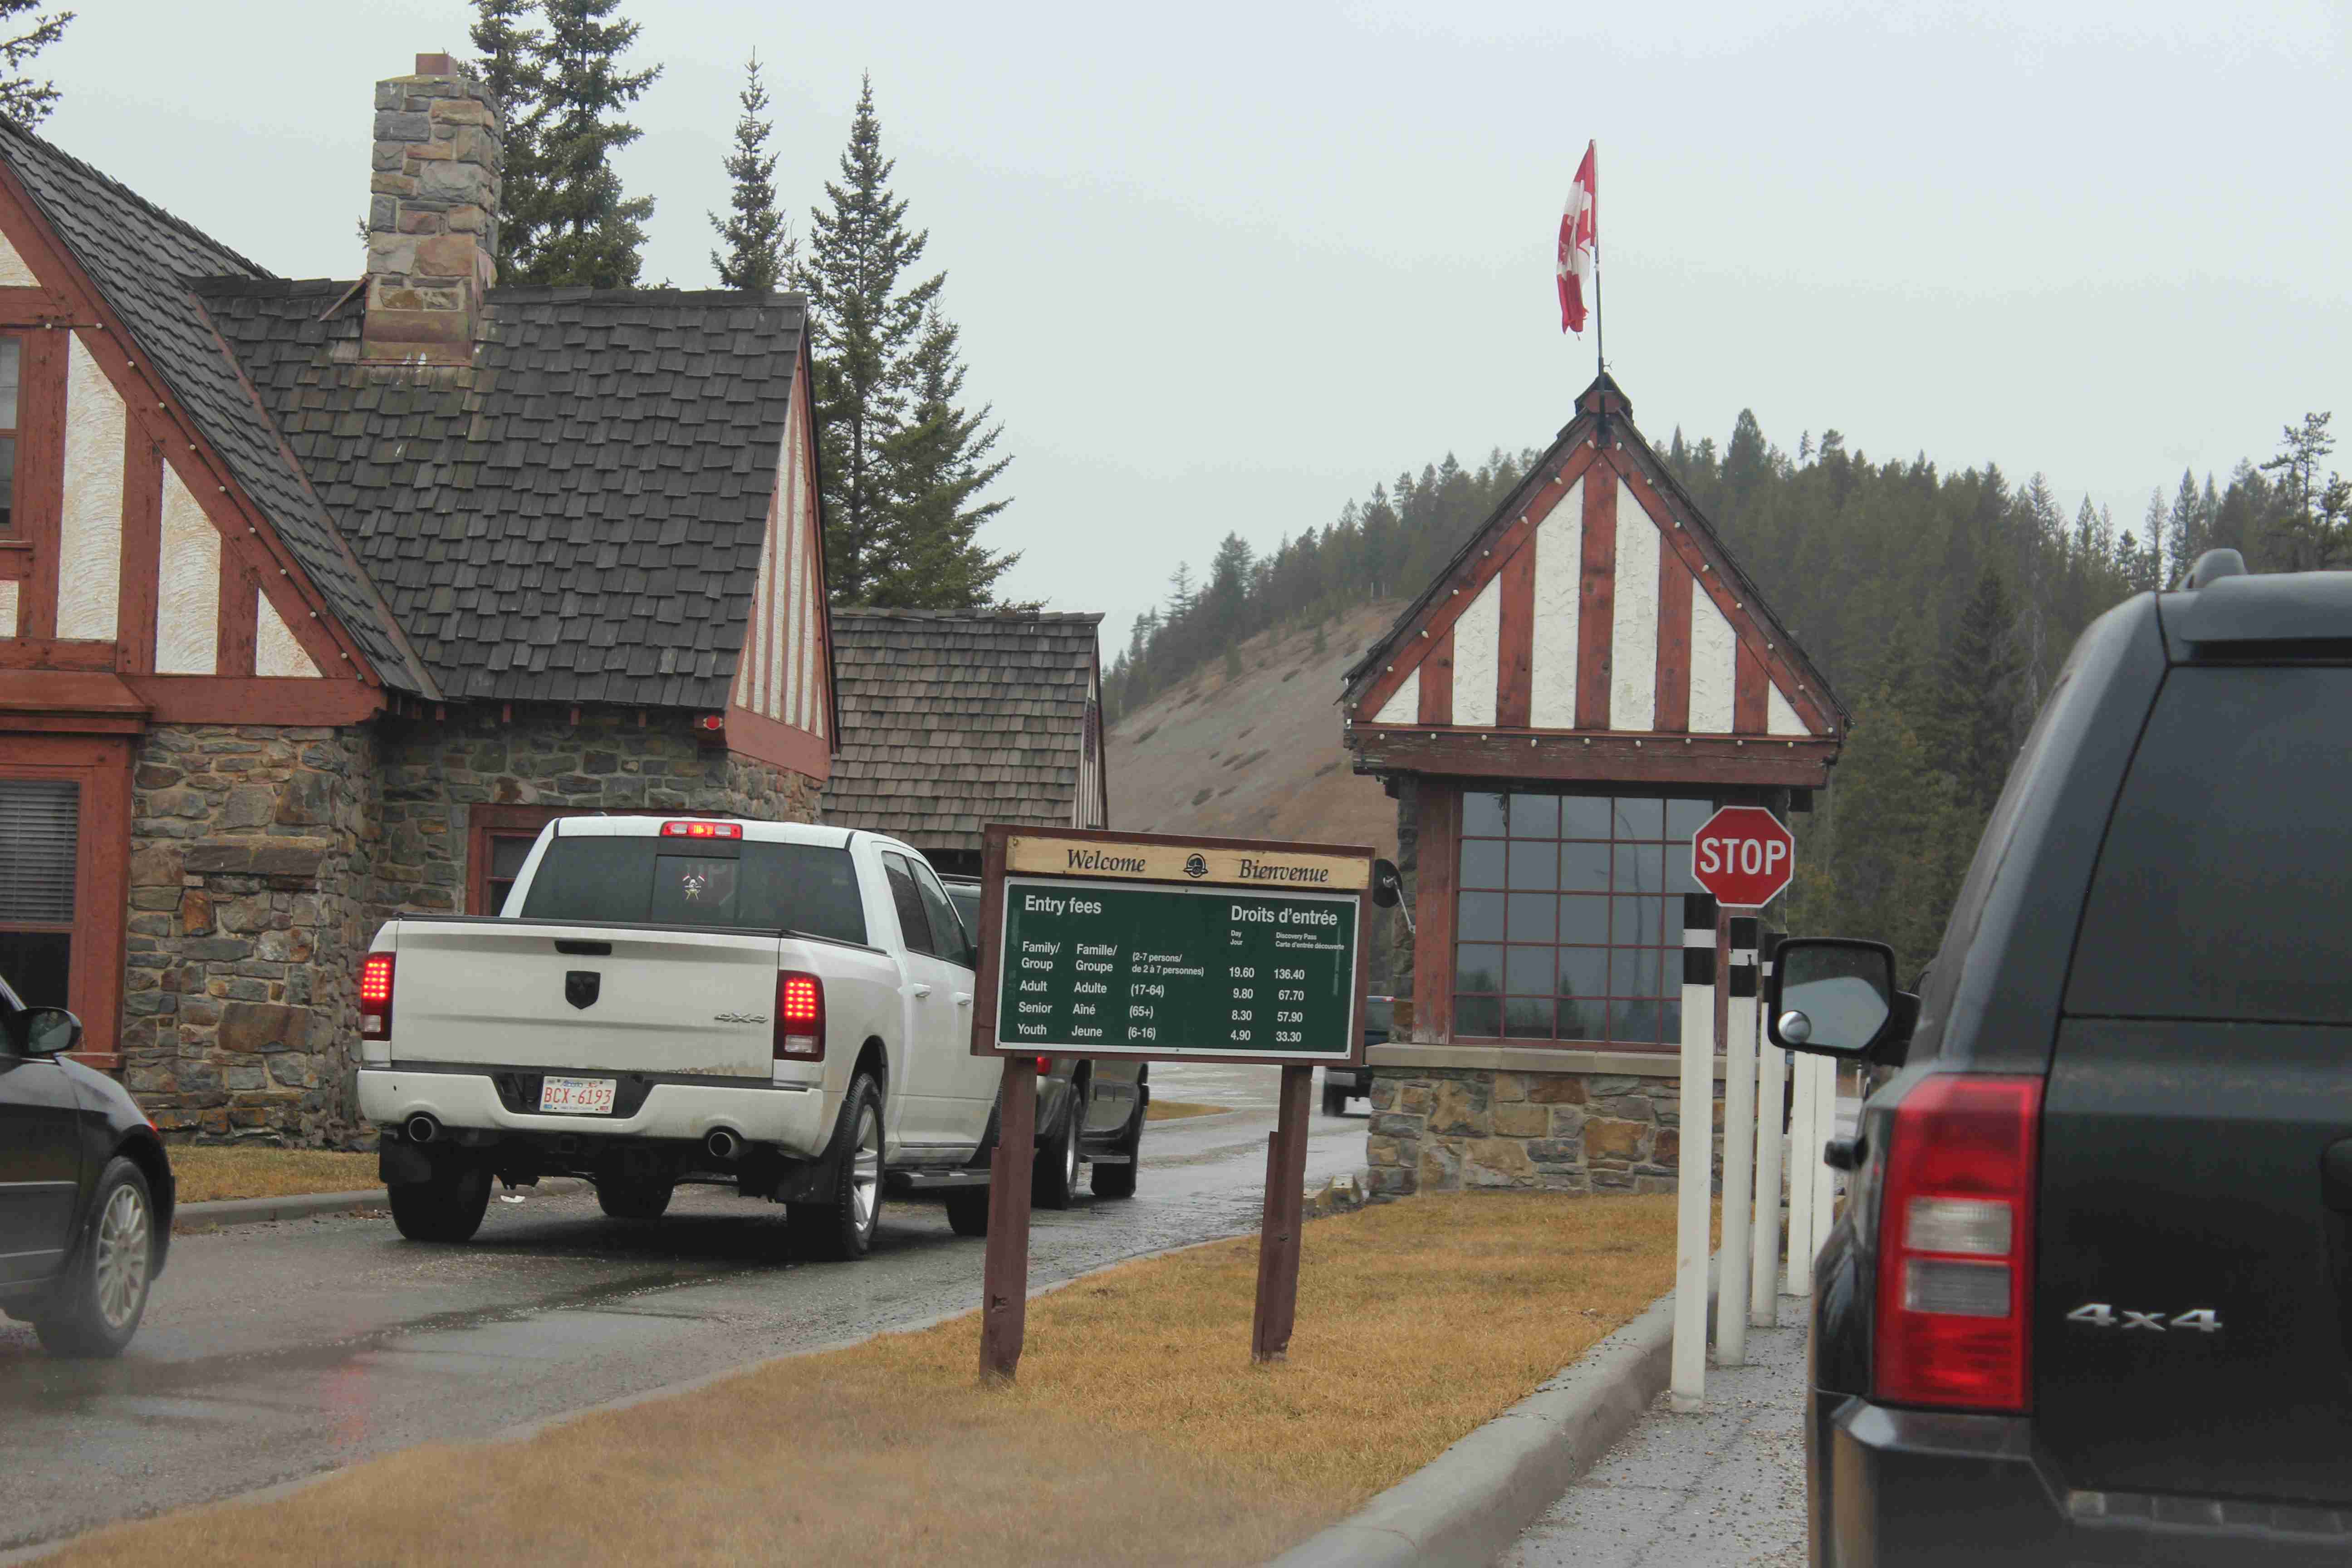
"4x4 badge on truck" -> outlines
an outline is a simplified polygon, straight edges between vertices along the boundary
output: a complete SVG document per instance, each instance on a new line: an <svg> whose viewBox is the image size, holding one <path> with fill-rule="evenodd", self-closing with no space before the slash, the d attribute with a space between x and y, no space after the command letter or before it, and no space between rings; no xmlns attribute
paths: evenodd
<svg viewBox="0 0 2352 1568"><path fill-rule="evenodd" d="M766 1016L731 1013L722 1013L714 1016L714 1021L726 1024L760 1025L767 1022Z"/></svg>
<svg viewBox="0 0 2352 1568"><path fill-rule="evenodd" d="M2118 1312L2107 1303L2094 1303L2082 1306L2066 1314L2066 1321L2101 1328L2116 1328L2162 1332L2168 1329L2210 1333L2222 1331L2222 1325L2212 1309L2193 1310L2168 1319L2162 1311L2145 1312L2127 1310Z"/></svg>

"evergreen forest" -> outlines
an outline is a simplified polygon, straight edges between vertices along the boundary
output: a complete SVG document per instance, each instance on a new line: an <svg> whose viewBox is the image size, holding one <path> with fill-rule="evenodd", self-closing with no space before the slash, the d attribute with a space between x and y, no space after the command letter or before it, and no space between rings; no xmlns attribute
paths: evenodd
<svg viewBox="0 0 2352 1568"><path fill-rule="evenodd" d="M1945 473L1925 457L1874 462L1832 430L1801 437L1794 456L1769 441L1752 414L1742 412L1725 444L1675 434L1662 456L1854 715L1832 786L1797 819L1800 876L1783 913L1794 931L1872 936L1895 946L1907 979L1931 955L1962 874L2019 745L2076 637L2095 616L2134 593L2179 581L2206 549L2235 548L2257 572L2352 565L2352 484L2326 468L2334 446L2326 413L2284 428L2274 457L2242 463L2223 480L2185 473L2127 524L2084 500L2070 513L2044 476L2016 481L1992 464ZM1345 505L1336 521L1258 552L1236 534L1226 537L1202 579L1180 566L1164 605L1138 619L1107 681L1106 705L1114 721L1213 663L1237 676L1240 643L1261 631L1320 624L1347 606L1418 593L1540 455L1493 453L1474 470L1448 457Z"/></svg>

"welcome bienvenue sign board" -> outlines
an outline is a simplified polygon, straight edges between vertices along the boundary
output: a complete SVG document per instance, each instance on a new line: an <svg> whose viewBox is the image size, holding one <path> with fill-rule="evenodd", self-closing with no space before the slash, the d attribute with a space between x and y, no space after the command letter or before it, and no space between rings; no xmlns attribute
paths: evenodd
<svg viewBox="0 0 2352 1568"><path fill-rule="evenodd" d="M1276 1063L1358 1062L1369 959L1362 942L1373 859L1370 848L1001 826L989 827L984 844L981 972L972 1049L979 1055L1066 1054Z"/></svg>

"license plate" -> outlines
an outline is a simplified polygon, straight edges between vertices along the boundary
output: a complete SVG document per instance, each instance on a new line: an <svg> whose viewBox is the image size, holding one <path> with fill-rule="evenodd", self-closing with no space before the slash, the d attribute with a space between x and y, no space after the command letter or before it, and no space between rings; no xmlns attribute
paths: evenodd
<svg viewBox="0 0 2352 1568"><path fill-rule="evenodd" d="M614 1109L616 1080L609 1079L547 1076L543 1079L539 1110L543 1113L573 1114L610 1114Z"/></svg>

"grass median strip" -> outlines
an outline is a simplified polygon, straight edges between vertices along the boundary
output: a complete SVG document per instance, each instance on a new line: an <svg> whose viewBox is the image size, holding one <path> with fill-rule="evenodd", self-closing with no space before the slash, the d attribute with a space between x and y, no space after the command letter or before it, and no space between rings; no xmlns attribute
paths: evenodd
<svg viewBox="0 0 2352 1568"><path fill-rule="evenodd" d="M182 1204L220 1200L272 1197L372 1189L380 1186L376 1154L272 1148L175 1145L168 1152Z"/></svg>
<svg viewBox="0 0 2352 1568"><path fill-rule="evenodd" d="M1297 1328L1286 1363L1255 1368L1247 1360L1257 1240L1248 1237L1118 1267L1033 1301L1018 1385L993 1393L977 1388L974 1319L776 1363L688 1395L582 1416L517 1445L423 1447L370 1462L285 1499L167 1516L105 1532L53 1559L74 1568L142 1568L161 1557L250 1565L310 1563L328 1540L349 1563L437 1565L494 1547L499 1561L520 1563L645 1561L726 1563L845 1557L871 1563L951 1558L965 1568L1063 1561L1107 1564L1257 1563L1346 1514L1519 1399L1672 1285L1674 1198L1445 1194L1318 1220L1305 1231Z"/></svg>
<svg viewBox="0 0 2352 1568"><path fill-rule="evenodd" d="M1232 1109L1228 1106L1187 1101L1153 1100L1147 1108L1147 1120L1154 1121L1174 1120L1224 1112Z"/></svg>

